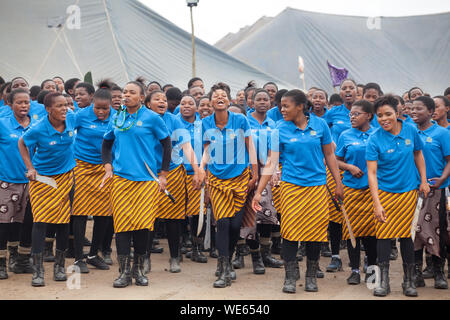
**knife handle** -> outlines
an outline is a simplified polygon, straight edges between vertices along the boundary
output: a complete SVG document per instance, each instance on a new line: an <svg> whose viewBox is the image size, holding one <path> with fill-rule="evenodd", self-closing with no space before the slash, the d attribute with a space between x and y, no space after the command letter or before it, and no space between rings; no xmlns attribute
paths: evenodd
<svg viewBox="0 0 450 320"><path fill-rule="evenodd" d="M166 194L173 203L176 203L175 198L171 195L167 189L165 191Z"/></svg>

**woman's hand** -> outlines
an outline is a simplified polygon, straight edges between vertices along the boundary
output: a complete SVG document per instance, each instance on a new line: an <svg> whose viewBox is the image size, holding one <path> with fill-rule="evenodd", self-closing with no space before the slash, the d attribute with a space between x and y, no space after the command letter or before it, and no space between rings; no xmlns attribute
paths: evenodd
<svg viewBox="0 0 450 320"><path fill-rule="evenodd" d="M378 222L380 222L385 223L386 221L385 212L382 206L380 204L379 206L375 206L374 211L375 218L376 218Z"/></svg>
<svg viewBox="0 0 450 320"><path fill-rule="evenodd" d="M259 177L255 176L251 176L253 177L249 180L246 192L247 192L247 193L251 191L256 187L257 179Z"/></svg>
<svg viewBox="0 0 450 320"><path fill-rule="evenodd" d="M434 184L430 184L430 187L433 189L439 189L444 181L443 179L439 178L435 177L437 178L432 178L428 180L430 181L434 181Z"/></svg>
<svg viewBox="0 0 450 320"><path fill-rule="evenodd" d="M360 170L357 166L348 164L348 170L352 175L352 176L356 178L360 178L364 176L364 172Z"/></svg>
<svg viewBox="0 0 450 320"><path fill-rule="evenodd" d="M34 168L34 167L30 168L25 174L26 178L27 178L31 181L35 181L36 179L37 172Z"/></svg>
<svg viewBox="0 0 450 320"><path fill-rule="evenodd" d="M262 210L262 206L260 204L261 196L262 198L261 193L255 193L253 198L252 201L252 207L255 212L261 211Z"/></svg>
<svg viewBox="0 0 450 320"><path fill-rule="evenodd" d="M103 188L107 180L113 177L113 169L111 164L108 163L104 165L105 170L105 174L101 183L100 188L101 189Z"/></svg>
<svg viewBox="0 0 450 320"><path fill-rule="evenodd" d="M159 181L159 190L160 192L164 192L166 190L167 184L167 180L165 175L161 175L158 177Z"/></svg>
<svg viewBox="0 0 450 320"><path fill-rule="evenodd" d="M199 169L197 173L198 174L194 174L193 181L193 186L195 190L201 189L202 185L205 180L206 174L204 170L200 168Z"/></svg>
<svg viewBox="0 0 450 320"><path fill-rule="evenodd" d="M419 193L422 192L423 192L425 198L427 197L430 192L430 187L428 183L427 182L423 182L422 184L421 182L419 189Z"/></svg>
<svg viewBox="0 0 450 320"><path fill-rule="evenodd" d="M340 181L336 184L335 195L336 199L339 199L343 201L344 199L344 194L343 185Z"/></svg>

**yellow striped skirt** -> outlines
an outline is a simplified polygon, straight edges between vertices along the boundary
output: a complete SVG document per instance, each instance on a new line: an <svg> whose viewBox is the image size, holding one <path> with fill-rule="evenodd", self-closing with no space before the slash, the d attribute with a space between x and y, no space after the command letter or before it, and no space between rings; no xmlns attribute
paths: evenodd
<svg viewBox="0 0 450 320"><path fill-rule="evenodd" d="M328 193L329 218L329 221L341 224L343 223L343 216L341 212L337 210L334 204L330 195ZM334 195L336 187L336 183L330 171L326 165L327 179L327 186L328 186L330 190L332 195ZM342 180L344 171L340 171L341 180Z"/></svg>
<svg viewBox="0 0 450 320"><path fill-rule="evenodd" d="M244 208L244 212L242 221L241 228L251 228L256 226L256 213L253 209L251 204L254 195L254 191L251 191L247 196L246 203L245 201Z"/></svg>
<svg viewBox="0 0 450 320"><path fill-rule="evenodd" d="M57 190L46 184L36 181L30 181L29 187L30 189L30 200L32 208L33 218L33 222L49 223L54 224L65 224L69 223L72 209L70 201L69 194L74 185L74 177L73 170L70 171L63 174L49 176L57 182Z"/></svg>
<svg viewBox="0 0 450 320"><path fill-rule="evenodd" d="M411 226L417 202L417 190L412 190L408 192L400 193L392 193L379 190L379 196L381 204L385 212L386 219L386 223L376 221L376 235L377 239L407 238L411 237Z"/></svg>
<svg viewBox="0 0 450 320"><path fill-rule="evenodd" d="M102 189L99 188L105 173L104 166L101 164L97 165L82 161L77 159L77 165L74 170L76 183L76 187L74 197L73 210L72 215L77 216L85 216L89 215L94 216L112 216L111 195L111 188L112 180L110 179L107 181Z"/></svg>
<svg viewBox="0 0 450 320"><path fill-rule="evenodd" d="M114 175L111 188L111 196L113 213L114 229L116 233L146 229L153 230L158 204L159 187L156 181L133 181Z"/></svg>
<svg viewBox="0 0 450 320"><path fill-rule="evenodd" d="M376 232L375 226L376 224L376 219L373 214L373 203L369 187L366 189L355 189L344 186L344 196L345 194L344 204L349 221L355 238L362 237L375 236ZM350 238L346 223L343 222L343 239L346 240Z"/></svg>
<svg viewBox="0 0 450 320"><path fill-rule="evenodd" d="M250 177L250 169L246 168L239 176L229 179L220 179L208 172L209 189L211 202L215 220L217 221L223 218L228 218L232 217L243 208L246 201L247 195L246 191Z"/></svg>
<svg viewBox="0 0 450 320"><path fill-rule="evenodd" d="M285 182L281 182L281 234L282 238L291 241L312 241L323 242L327 241L328 213L327 190L325 185L320 186L304 187Z"/></svg>
<svg viewBox="0 0 450 320"><path fill-rule="evenodd" d="M200 207L201 189L195 190L192 184L193 179L193 175L187 175L186 182L186 194L187 198L186 205L186 212L187 216L194 216L199 215L200 209ZM206 205L204 205L204 213L206 213ZM205 194L206 192L206 187L205 189Z"/></svg>
<svg viewBox="0 0 450 320"><path fill-rule="evenodd" d="M175 199L175 205L164 192L159 192L158 207L158 213L157 218L164 219L185 219L186 215L186 171L183 165L181 165L176 168L170 171L169 172L167 178L167 189Z"/></svg>

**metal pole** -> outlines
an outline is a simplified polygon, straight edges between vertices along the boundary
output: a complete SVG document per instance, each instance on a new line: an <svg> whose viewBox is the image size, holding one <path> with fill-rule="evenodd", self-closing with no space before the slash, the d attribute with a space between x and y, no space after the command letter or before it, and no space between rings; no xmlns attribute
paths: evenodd
<svg viewBox="0 0 450 320"><path fill-rule="evenodd" d="M192 6L190 6L191 22L192 34L191 32L192 40L192 77L195 77L196 75L196 66L195 59L196 61L195 52L195 43L194 30L193 15Z"/></svg>

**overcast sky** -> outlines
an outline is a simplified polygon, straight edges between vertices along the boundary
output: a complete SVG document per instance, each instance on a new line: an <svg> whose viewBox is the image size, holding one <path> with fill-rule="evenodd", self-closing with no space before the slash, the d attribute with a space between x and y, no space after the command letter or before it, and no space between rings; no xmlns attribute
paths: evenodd
<svg viewBox="0 0 450 320"><path fill-rule="evenodd" d="M240 28L253 23L263 16L275 16L287 7L311 11L336 14L367 16L396 16L419 15L446 12L450 11L450 0L339 0L237 0L200 0L198 6L194 8L194 32L197 37L209 43L213 44L230 32L237 32ZM139 0L156 12L186 31L191 32L190 13L185 0Z"/></svg>

